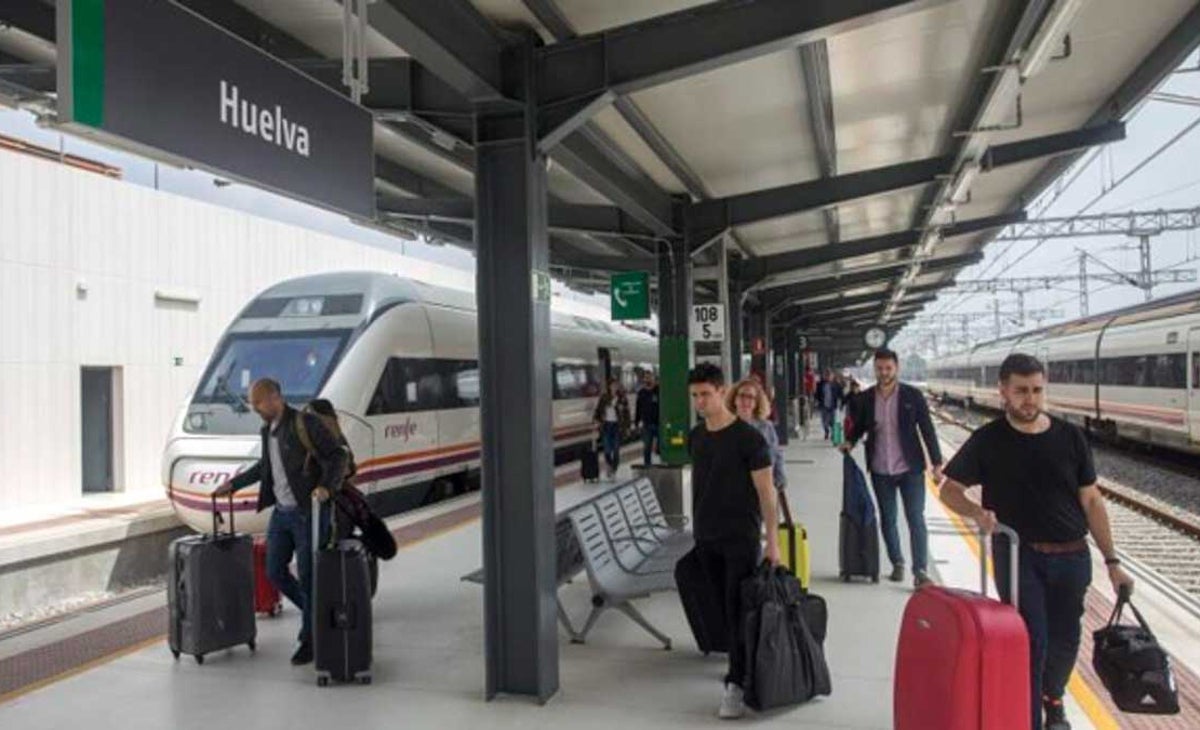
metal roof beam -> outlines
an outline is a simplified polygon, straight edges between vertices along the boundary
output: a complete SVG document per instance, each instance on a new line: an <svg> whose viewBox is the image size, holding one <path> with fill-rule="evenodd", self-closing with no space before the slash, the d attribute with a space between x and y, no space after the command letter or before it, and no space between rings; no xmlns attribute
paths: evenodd
<svg viewBox="0 0 1200 730"><path fill-rule="evenodd" d="M463 196L460 192L427 177L387 158L376 155L375 160L375 174L376 178L393 185L413 195L421 197L454 198Z"/></svg>
<svg viewBox="0 0 1200 730"><path fill-rule="evenodd" d="M823 179L814 180L697 203L692 218L702 230L731 227L796 214L933 182L948 173L954 160L953 156L939 156ZM1123 122L1112 122L1105 125L993 146L987 150L985 171L1122 139L1126 136Z"/></svg>
<svg viewBox="0 0 1200 730"><path fill-rule="evenodd" d="M821 295L856 288L886 283L897 270L901 270L908 265L909 261L897 261L881 267L859 272L851 271L834 274L830 276L771 289L759 292L759 299L765 306L773 307L790 300L800 298L811 298ZM942 271L977 263L982 258L981 254L973 252L949 257L929 259L927 263L927 273Z"/></svg>
<svg viewBox="0 0 1200 730"><path fill-rule="evenodd" d="M837 176L837 150L832 101L832 91L826 40L821 40L799 47L799 56L807 100L808 119L822 177L827 178ZM830 206L823 211L829 243L837 243L840 239L840 226L837 206Z"/></svg>
<svg viewBox="0 0 1200 730"><path fill-rule="evenodd" d="M572 135L555 148L551 155L552 159L573 175L607 198L657 235L671 237L679 236L674 224L674 202L671 196L662 190L639 170L626 168L615 160L624 160L625 156L612 141L588 128Z"/></svg>
<svg viewBox="0 0 1200 730"><path fill-rule="evenodd" d="M53 5L48 5L37 0L7 0L0 3L0 26L7 26L15 28L41 39L52 42L56 41L56 11Z"/></svg>
<svg viewBox="0 0 1200 730"><path fill-rule="evenodd" d="M464 143L469 144L473 137L474 106L456 90L423 66L406 58L373 59L368 62L370 83L370 89L361 102L363 106L369 107L378 118L386 121L403 120L408 116L418 116L448 132ZM304 58L287 61L293 67L339 93L349 96L349 91L342 83L342 63L341 59Z"/></svg>
<svg viewBox="0 0 1200 730"><path fill-rule="evenodd" d="M472 102L480 103L512 101L505 94L501 57L508 39L467 0L378 0L368 6L369 25Z"/></svg>
<svg viewBox="0 0 1200 730"><path fill-rule="evenodd" d="M541 113L554 121L544 125L542 138L561 137L585 123L590 116L618 96L821 39L893 17L940 4L943 0L811 0L798 9L794 0L719 0L711 3L546 46L537 51L537 72Z"/></svg>
<svg viewBox="0 0 1200 730"><path fill-rule="evenodd" d="M851 296L843 296L833 299L824 300L805 305L802 300L795 300L787 302L783 305L789 308L785 311L793 316L798 317L830 311L836 311L850 307L856 307L866 304L875 304L886 298L887 291ZM913 301L919 296L935 294L942 286L934 284L911 288L906 294Z"/></svg>
<svg viewBox="0 0 1200 730"><path fill-rule="evenodd" d="M793 273L806 268L856 257L888 251L915 245L921 235L919 231L903 231L833 244L809 248L766 256L742 264L739 273L747 287L761 284L765 277ZM958 222L940 229L943 239L1004 227L1025 221L1027 217L1026 211L1020 211Z"/></svg>
<svg viewBox="0 0 1200 730"><path fill-rule="evenodd" d="M871 308L861 306L843 311L834 310L810 314L798 315L792 320L800 324L818 325L846 321L856 321L862 319L873 319L878 317L877 310L872 302ZM915 311L934 299L934 296L925 296L904 301L898 311Z"/></svg>
<svg viewBox="0 0 1200 730"><path fill-rule="evenodd" d="M591 235L648 238L657 238L649 230L639 224L618 208L612 206L575 204L550 202L548 212L550 230ZM404 199L389 201L386 210L380 210L395 217L414 219L446 220L474 226L474 200L459 196L448 197Z"/></svg>
<svg viewBox="0 0 1200 730"><path fill-rule="evenodd" d="M1097 125L1113 120L1125 118L1142 99L1183 63L1200 45L1200 3L1197 3L1145 58L1108 99L1099 107L1088 121L1088 125ZM1030 186L1026 198L1031 201L1036 198L1079 158L1082 152L1077 152L1054 159L1041 171Z"/></svg>

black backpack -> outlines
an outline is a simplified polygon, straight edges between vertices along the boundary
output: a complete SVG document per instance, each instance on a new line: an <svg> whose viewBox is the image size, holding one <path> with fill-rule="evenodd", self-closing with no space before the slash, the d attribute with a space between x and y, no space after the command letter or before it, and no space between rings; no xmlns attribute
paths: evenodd
<svg viewBox="0 0 1200 730"><path fill-rule="evenodd" d="M1119 709L1127 713L1165 715L1176 714L1180 711L1175 680L1171 669L1169 656L1159 643L1141 614L1131 602L1129 592L1123 588L1107 625L1094 633L1093 667ZM1138 621L1138 625L1123 625L1119 623L1125 606L1129 607Z"/></svg>

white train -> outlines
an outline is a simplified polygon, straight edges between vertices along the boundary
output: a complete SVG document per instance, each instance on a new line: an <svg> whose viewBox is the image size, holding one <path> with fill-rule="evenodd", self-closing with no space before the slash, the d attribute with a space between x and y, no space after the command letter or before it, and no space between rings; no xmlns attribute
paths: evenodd
<svg viewBox="0 0 1200 730"><path fill-rule="evenodd" d="M179 413L165 449L161 471L168 495L179 518L197 530L211 529L211 492L218 484L252 464L259 457L261 419L245 405L246 389L255 378L269 376L281 381L286 399L297 407L316 397L328 398L339 411L340 420L359 464L358 484L383 514L393 514L469 489L475 482L480 464L479 381L475 300L473 295L379 273L337 273L298 278L271 287L249 303L223 335L200 380ZM571 459L592 436L591 416L607 367L622 380L631 399L644 370L657 371L657 343L652 336L605 322L552 312L553 430L556 464ZM238 531L264 532L267 514L255 515L257 485L237 493Z"/></svg>
<svg viewBox="0 0 1200 730"><path fill-rule="evenodd" d="M1200 454L1200 290L1120 310L1060 324L976 346L968 351L942 359L929 371L927 389L935 395L992 408L1000 408L997 386L1000 362L1011 352L1023 352L1037 356L1048 369L1047 410L1101 434Z"/></svg>

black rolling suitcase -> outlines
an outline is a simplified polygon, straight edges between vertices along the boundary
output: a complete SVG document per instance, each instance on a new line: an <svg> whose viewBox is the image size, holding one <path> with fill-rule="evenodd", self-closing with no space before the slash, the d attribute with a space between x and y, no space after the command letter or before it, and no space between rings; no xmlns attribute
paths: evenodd
<svg viewBox="0 0 1200 730"><path fill-rule="evenodd" d="M331 681L369 684L371 680L373 634L372 623L370 558L358 540L350 539L338 541L331 547L319 543L319 504L314 498L312 519L314 552L313 569L313 631L314 661L318 685L325 686Z"/></svg>
<svg viewBox="0 0 1200 730"><path fill-rule="evenodd" d="M253 542L249 535L235 533L233 525L233 500L230 494L229 532L223 534L218 531L219 514L213 497L213 534L187 536L173 541L169 548L168 567L169 647L177 660L182 653L192 655L201 664L208 653L244 644L254 651L256 638Z"/></svg>
<svg viewBox="0 0 1200 730"><path fill-rule="evenodd" d="M724 601L721 588L713 586L694 548L684 555L676 564L674 575L683 608L699 650L705 654L728 651L728 639Z"/></svg>
<svg viewBox="0 0 1200 730"><path fill-rule="evenodd" d="M584 482L595 482L599 480L600 473L599 460L599 453L594 441L589 441L582 454L580 470L581 478Z"/></svg>
<svg viewBox="0 0 1200 730"><path fill-rule="evenodd" d="M872 522L865 525L860 524L848 514L842 513L840 518L839 535L839 574L842 581L847 582L856 577L868 578L872 582L879 582L879 541L876 523Z"/></svg>
<svg viewBox="0 0 1200 730"><path fill-rule="evenodd" d="M878 523L873 502L864 475L850 455L844 456L843 483L843 498L839 529L839 574L842 581L848 581L855 577L865 577L876 583L879 579L879 548Z"/></svg>

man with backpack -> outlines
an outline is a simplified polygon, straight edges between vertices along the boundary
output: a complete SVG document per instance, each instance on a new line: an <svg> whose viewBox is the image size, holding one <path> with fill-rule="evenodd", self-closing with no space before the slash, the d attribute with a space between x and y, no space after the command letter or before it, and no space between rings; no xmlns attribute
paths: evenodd
<svg viewBox="0 0 1200 730"><path fill-rule="evenodd" d="M302 612L302 626L297 650L290 660L293 665L303 665L313 661L311 604L312 590L312 501L325 502L341 487L346 470L348 451L316 414L294 410L284 400L279 382L263 377L253 383L249 391L250 405L262 419L260 459L250 468L217 487L214 494L220 498L255 483L260 483L257 512L274 506L267 530L267 571L269 579ZM328 509L321 509L321 534L328 531ZM292 575L289 566L294 554L297 561L300 580Z"/></svg>

